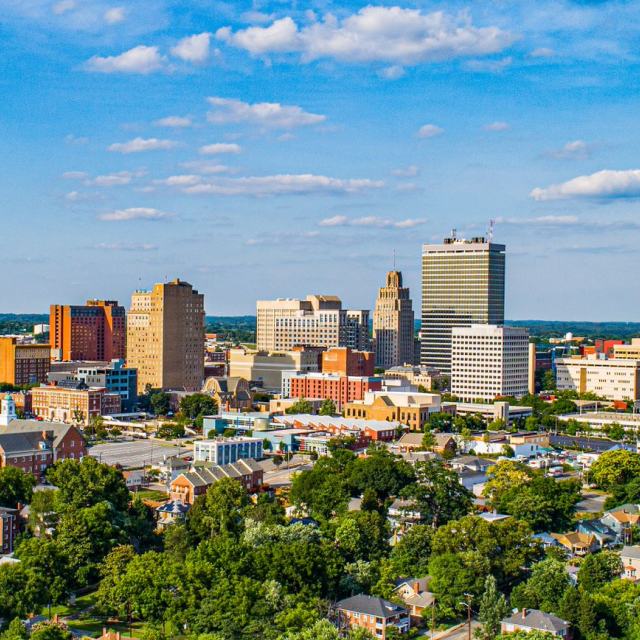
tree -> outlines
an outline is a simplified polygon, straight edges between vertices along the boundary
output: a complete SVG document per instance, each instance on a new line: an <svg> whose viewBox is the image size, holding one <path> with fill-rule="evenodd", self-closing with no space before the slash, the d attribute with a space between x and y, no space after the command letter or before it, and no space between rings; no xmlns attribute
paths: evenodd
<svg viewBox="0 0 640 640"><path fill-rule="evenodd" d="M406 487L414 482L415 478L414 470L411 464L391 452L384 446L372 446L367 450L368 458L354 458L347 468L348 483L354 494L362 493L367 489L373 489L380 500L384 501L392 496L396 496Z"/></svg>
<svg viewBox="0 0 640 640"><path fill-rule="evenodd" d="M313 414L314 410L312 404L303 397L302 397L297 401L295 402L289 407L285 410L285 413L290 415L301 414Z"/></svg>
<svg viewBox="0 0 640 640"><path fill-rule="evenodd" d="M435 435L429 431L425 431L422 437L421 443L420 450L425 451L432 451L436 444L437 443Z"/></svg>
<svg viewBox="0 0 640 640"><path fill-rule="evenodd" d="M542 389L546 391L551 391L556 389L556 382L555 377L552 370L548 370L543 373L541 381Z"/></svg>
<svg viewBox="0 0 640 640"><path fill-rule="evenodd" d="M571 580L565 570L564 563L550 558L541 561L533 566L529 579L524 583L514 588L511 594L511 606L519 608L537 608L549 613L557 611L560 603L566 591L572 584Z"/></svg>
<svg viewBox="0 0 640 640"><path fill-rule="evenodd" d="M167 415L171 409L171 398L170 394L160 391L150 394L150 403L153 410L154 415Z"/></svg>
<svg viewBox="0 0 640 640"><path fill-rule="evenodd" d="M626 434L625 429L618 423L615 422L610 425L607 436L613 440L620 441L624 439Z"/></svg>
<svg viewBox="0 0 640 640"><path fill-rule="evenodd" d="M19 618L15 618L9 625L6 631L0 634L0 640L28 640L29 634L25 626L24 626Z"/></svg>
<svg viewBox="0 0 640 640"><path fill-rule="evenodd" d="M422 525L415 525L409 528L393 549L391 555L391 560L398 575L406 575L425 576L428 572L428 565L431 554L434 531L433 527Z"/></svg>
<svg viewBox="0 0 640 640"><path fill-rule="evenodd" d="M478 619L482 627L476 631L476 637L488 640L492 640L499 634L501 627L501 621L505 618L509 611L509 607L503 594L498 591L495 576L488 575L484 584L484 592L481 596Z"/></svg>
<svg viewBox="0 0 640 640"><path fill-rule="evenodd" d="M180 411L182 415L192 420L204 415L213 415L217 413L218 409L217 403L215 401L211 396L200 393L194 393L184 397L180 401Z"/></svg>
<svg viewBox="0 0 640 640"><path fill-rule="evenodd" d="M416 484L410 485L403 490L402 495L412 501L411 510L419 512L422 522L430 524L435 528L448 522L462 517L469 512L474 496L461 484L457 475L454 471L447 469L440 461L434 460L415 463Z"/></svg>
<svg viewBox="0 0 640 640"><path fill-rule="evenodd" d="M439 412L430 414L428 423L429 427L429 430L436 430L440 432L450 432L452 429L453 421L453 417L451 414L444 412Z"/></svg>
<svg viewBox="0 0 640 640"><path fill-rule="evenodd" d="M334 401L330 398L325 398L323 402L319 411L319 415L326 416L333 416L337 415L336 407Z"/></svg>
<svg viewBox="0 0 640 640"><path fill-rule="evenodd" d="M72 413L72 417L73 421L76 425L82 424L84 422L85 416L84 412L80 409L79 408L75 408Z"/></svg>
<svg viewBox="0 0 640 640"><path fill-rule="evenodd" d="M62 623L48 622L42 622L33 626L31 633L31 640L73 640L73 636L66 625Z"/></svg>
<svg viewBox="0 0 640 640"><path fill-rule="evenodd" d="M605 451L592 465L590 473L590 478L602 489L609 491L620 485L623 485L640 475L640 455L636 453L625 450Z"/></svg>
<svg viewBox="0 0 640 640"><path fill-rule="evenodd" d="M502 497L506 492L523 486L529 482L534 472L528 467L518 462L510 460L502 460L487 470L487 482L485 486L484 493L489 499L489 503L493 508L498 509L501 503Z"/></svg>
<svg viewBox="0 0 640 640"><path fill-rule="evenodd" d="M501 634L496 637L496 640L557 640L557 636L550 632L534 630L530 631L524 631L520 630L518 631L509 633Z"/></svg>
<svg viewBox="0 0 640 640"><path fill-rule="evenodd" d="M27 474L21 469L17 467L8 466L0 468L0 506L14 509L20 504L28 504L31 500L33 493L33 489L36 485L36 480L31 474Z"/></svg>
<svg viewBox="0 0 640 640"><path fill-rule="evenodd" d="M500 431L505 429L507 425L506 420L505 420L501 418L498 418L494 420L488 425L488 430L491 431Z"/></svg>
<svg viewBox="0 0 640 640"><path fill-rule="evenodd" d="M578 575L578 583L583 590L588 593L593 593L599 590L603 586L619 576L622 570L622 566L620 556L614 552L604 551L597 555L591 554L587 555L581 564Z"/></svg>
<svg viewBox="0 0 640 640"><path fill-rule="evenodd" d="M231 478L223 478L208 488L205 498L205 505L203 522L209 530L211 537L229 532L237 532L241 525L243 515L250 502L246 489L240 482Z"/></svg>

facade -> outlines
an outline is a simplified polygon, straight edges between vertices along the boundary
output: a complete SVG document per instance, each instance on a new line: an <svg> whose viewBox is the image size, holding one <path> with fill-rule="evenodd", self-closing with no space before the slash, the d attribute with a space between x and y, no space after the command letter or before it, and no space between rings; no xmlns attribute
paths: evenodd
<svg viewBox="0 0 640 640"><path fill-rule="evenodd" d="M586 357L557 358L555 362L556 366L556 385L559 390L574 390L580 393L591 392L610 400L615 401L636 400L640 399L640 360L636 360L620 358L609 359L590 356Z"/></svg>
<svg viewBox="0 0 640 640"><path fill-rule="evenodd" d="M442 380L442 376L438 370L416 366L403 366L391 367L384 372L384 381L391 381L396 380L402 382L407 382L408 384L416 387L421 386L428 390L440 388Z"/></svg>
<svg viewBox="0 0 640 640"><path fill-rule="evenodd" d="M204 297L188 283L178 279L164 284L156 284L152 291L137 291L132 294L131 307L127 316L127 367L138 369L138 392L142 393L148 384L154 389L199 391L204 381L205 318Z"/></svg>
<svg viewBox="0 0 640 640"><path fill-rule="evenodd" d="M506 396L522 397L529 392L529 332L527 328L489 325L473 325L469 327L453 327L451 333L451 393L464 401L489 400Z"/></svg>
<svg viewBox="0 0 640 640"><path fill-rule="evenodd" d="M322 373L344 376L354 376L373 377L375 372L375 364L374 353L370 351L358 351L348 347L337 347L327 350L321 354L322 360Z"/></svg>
<svg viewBox="0 0 640 640"><path fill-rule="evenodd" d="M402 273L398 271L390 271L387 275L386 286L379 289L379 293L373 316L373 343L376 356L376 366L386 369L397 366L414 364L414 314L410 297L409 289L403 286Z"/></svg>
<svg viewBox="0 0 640 640"><path fill-rule="evenodd" d="M125 360L113 360L110 365L102 366L80 366L74 378L83 382L89 387L104 388L109 392L119 394L121 399L121 408L125 411L133 410L137 400L137 369L125 368Z"/></svg>
<svg viewBox="0 0 640 640"><path fill-rule="evenodd" d="M263 471L259 464L252 460L240 460L235 463L223 466L212 464L204 466L195 466L193 470L181 474L170 483L170 500L174 501L178 500L187 505L192 505L199 496L205 495L210 486L224 478L232 478L241 483L250 493L254 493L262 489L263 481Z"/></svg>
<svg viewBox="0 0 640 640"><path fill-rule="evenodd" d="M570 636L570 623L561 619L556 616L534 609L524 609L501 621L501 634L507 634L522 631L528 633L533 631L546 632L550 633L555 636L566 638Z"/></svg>
<svg viewBox="0 0 640 640"><path fill-rule="evenodd" d="M342 302L338 296L309 295L305 300L293 299L280 299L273 301L257 301L257 328L256 341L258 350L277 352L285 352L299 346L331 347L348 346L360 350L366 349L368 341L368 312L348 311L342 308ZM365 321L366 323L366 341L365 336Z"/></svg>
<svg viewBox="0 0 640 640"><path fill-rule="evenodd" d="M449 375L451 364L451 331L453 327L469 326L473 324L504 325L505 246L488 242L480 236L469 241L451 238L439 245L425 244L422 249L422 290L421 365L439 369L444 374Z"/></svg>
<svg viewBox="0 0 640 640"><path fill-rule="evenodd" d="M263 458L263 440L260 438L238 437L225 438L221 437L207 440L196 441L194 444L194 462L208 462L219 465L225 465L234 463L241 459L248 460L253 460Z"/></svg>
<svg viewBox="0 0 640 640"><path fill-rule="evenodd" d="M409 610L405 607L383 599L365 595L358 595L338 602L336 606L337 612L337 625L341 632L345 632L350 629L361 628L367 630L373 637L385 640L390 629L395 628L394 633L406 634L410 627L410 619Z"/></svg>
<svg viewBox="0 0 640 640"><path fill-rule="evenodd" d="M620 554L622 565L622 572L620 577L625 580L636 582L640 579L640 546L629 546L625 545Z"/></svg>
<svg viewBox="0 0 640 640"><path fill-rule="evenodd" d="M300 350L283 352L251 351L241 348L236 348L229 351L229 376L243 378L254 384L260 384L265 390L280 391L282 387L282 372L313 372L318 371L318 355L316 351L310 351Z"/></svg>
<svg viewBox="0 0 640 640"><path fill-rule="evenodd" d="M423 620L422 613L434 604L434 595L427 590L429 578L401 578L396 581L394 592L404 603L410 610L411 619L419 626Z"/></svg>
<svg viewBox="0 0 640 640"><path fill-rule="evenodd" d="M124 307L120 306L117 301L91 300L82 306L52 305L50 309L50 338L53 355L56 360L67 361L108 361L125 358L126 336L126 316Z"/></svg>
<svg viewBox="0 0 640 640"><path fill-rule="evenodd" d="M363 400L347 403L344 407L344 417L349 418L360 418L368 420L389 421L395 421L408 425L411 430L422 430L425 424L429 422L430 414L441 411L441 403L439 394L401 392L368 392Z"/></svg>
<svg viewBox="0 0 640 640"><path fill-rule="evenodd" d="M504 420L509 427L519 422L523 422L528 417L534 414L531 407L510 406L509 402L503 401L486 404L478 403L443 402L443 410L458 416L478 415L488 424L496 420Z"/></svg>
<svg viewBox="0 0 640 640"><path fill-rule="evenodd" d="M226 411L235 410L250 410L252 406L252 395L250 385L246 379L239 377L211 377L206 380L202 392L209 393L216 402L220 410Z"/></svg>
<svg viewBox="0 0 640 640"><path fill-rule="evenodd" d="M0 382L16 385L31 385L46 382L51 365L51 350L49 344L18 344L16 337L0 337Z"/></svg>
<svg viewBox="0 0 640 640"><path fill-rule="evenodd" d="M0 507L0 555L11 554L14 549L14 545L16 538L19 533L19 528L20 514L18 509L13 509Z"/></svg>
<svg viewBox="0 0 640 640"><path fill-rule="evenodd" d="M623 359L640 360L640 338L632 338L630 345L615 341L603 341L602 352L608 355L612 354L615 359Z"/></svg>
<svg viewBox="0 0 640 640"><path fill-rule="evenodd" d="M37 387L32 390L32 412L39 418L71 424L77 424L88 425L93 417L121 413L121 399L118 393L110 393L105 389L87 388L81 381L72 385Z"/></svg>
<svg viewBox="0 0 640 640"><path fill-rule="evenodd" d="M283 396L293 398L332 399L339 411L348 403L358 400L362 400L368 392L381 390L382 382L380 378L371 377L341 376L322 373L293 374L285 373L283 377Z"/></svg>

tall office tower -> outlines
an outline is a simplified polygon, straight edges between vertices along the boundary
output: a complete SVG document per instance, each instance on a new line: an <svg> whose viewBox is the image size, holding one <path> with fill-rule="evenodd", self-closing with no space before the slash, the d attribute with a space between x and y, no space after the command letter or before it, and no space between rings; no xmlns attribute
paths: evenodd
<svg viewBox="0 0 640 640"><path fill-rule="evenodd" d="M50 338L53 358L62 361L110 361L114 359L124 359L126 347L126 315L125 308L119 305L117 301L91 300L83 306L52 305L50 309Z"/></svg>
<svg viewBox="0 0 640 640"><path fill-rule="evenodd" d="M138 290L132 294L131 307L127 315L127 367L138 368L138 392L143 392L147 384L156 389L177 389L189 391L200 391L204 381L205 321L204 296L200 294L188 283L177 279L165 284L156 284L152 291Z"/></svg>
<svg viewBox="0 0 640 640"><path fill-rule="evenodd" d="M451 377L451 392L468 403L476 400L491 401L498 397L508 396L521 397L528 393L529 383L529 329L522 327L483 325L473 325L469 327L456 327L452 328Z"/></svg>
<svg viewBox="0 0 640 640"><path fill-rule="evenodd" d="M298 346L330 347L349 346L355 349L363 349L362 343L368 340L368 311L350 311L342 309L342 302L338 296L309 295L305 300L293 299L279 299L272 301L257 301L257 349L263 351L281 352L288 351Z"/></svg>
<svg viewBox="0 0 640 640"><path fill-rule="evenodd" d="M373 340L376 357L376 366L386 369L396 366L414 363L414 314L410 297L409 288L403 287L402 274L398 271L391 271L387 273L386 286L379 289L379 294L373 316Z"/></svg>
<svg viewBox="0 0 640 640"><path fill-rule="evenodd" d="M453 327L487 324L504 325L505 246L488 242L482 237L476 237L468 241L452 237L437 245L424 244L422 251L422 340L421 365L439 369L444 375L451 372L451 331Z"/></svg>

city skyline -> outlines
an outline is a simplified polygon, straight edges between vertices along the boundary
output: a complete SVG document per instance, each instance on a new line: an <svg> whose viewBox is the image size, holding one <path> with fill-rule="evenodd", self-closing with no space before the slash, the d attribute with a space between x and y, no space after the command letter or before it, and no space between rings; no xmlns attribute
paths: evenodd
<svg viewBox="0 0 640 640"><path fill-rule="evenodd" d="M507 245L506 317L510 319L627 320L640 312L640 305L629 293L635 285L629 262L637 254L639 174L635 121L640 99L634 89L633 43L640 28L640 7L622 0L593 3L566 0L504 3L420 2L368 5L364 3L181 3L163 0L135 3L125 0L30 0L8 3L0 17L2 71L0 124L4 133L0 209L9 236L0 258L4 278L20 285L0 295L0 312L45 313L49 303L79 304L95 296L126 301L140 280L146 286L179 276L205 295L208 315L255 315L255 300L321 294L338 296L351 308L372 309L381 276L393 267L392 251L416 306L419 302L421 244L442 241L454 226L460 236L485 235L491 218L496 220L495 241ZM607 297L607 305L592 305L594 297Z"/></svg>

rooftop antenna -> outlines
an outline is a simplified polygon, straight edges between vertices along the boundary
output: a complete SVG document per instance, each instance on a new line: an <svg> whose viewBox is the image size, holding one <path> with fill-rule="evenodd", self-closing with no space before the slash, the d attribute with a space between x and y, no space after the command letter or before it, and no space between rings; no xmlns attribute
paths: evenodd
<svg viewBox="0 0 640 640"><path fill-rule="evenodd" d="M495 220L491 219L493 220L490 220L489 242L489 243L493 243L494 237L494 230Z"/></svg>
<svg viewBox="0 0 640 640"><path fill-rule="evenodd" d="M396 269L396 251L397 250L393 249L393 266L394 272Z"/></svg>
<svg viewBox="0 0 640 640"><path fill-rule="evenodd" d="M455 240L456 238L456 229L452 229L451 232L451 239Z"/></svg>

